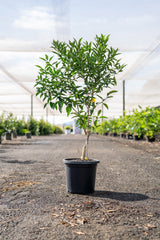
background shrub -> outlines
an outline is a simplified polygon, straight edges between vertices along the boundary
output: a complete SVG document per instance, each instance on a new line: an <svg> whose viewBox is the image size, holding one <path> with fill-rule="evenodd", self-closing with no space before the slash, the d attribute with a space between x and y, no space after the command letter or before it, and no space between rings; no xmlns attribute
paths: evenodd
<svg viewBox="0 0 160 240"><path fill-rule="evenodd" d="M54 133L57 134L63 134L64 133L62 129L58 126L55 126L55 128Z"/></svg>
<svg viewBox="0 0 160 240"><path fill-rule="evenodd" d="M39 135L48 135L54 132L54 130L51 124L47 122L45 122L42 118L39 122Z"/></svg>

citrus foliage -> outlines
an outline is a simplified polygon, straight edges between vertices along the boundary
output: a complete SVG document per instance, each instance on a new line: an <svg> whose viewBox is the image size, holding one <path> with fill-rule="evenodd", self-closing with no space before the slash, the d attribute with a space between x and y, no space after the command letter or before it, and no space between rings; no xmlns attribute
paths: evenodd
<svg viewBox="0 0 160 240"><path fill-rule="evenodd" d="M148 107L147 108L142 110L141 107L138 111L138 109L134 109L132 114L125 115L124 117L120 116L119 118L106 121L94 130L94 131L99 133L100 134L108 132L115 133L119 133L117 134L124 133L137 134L138 136L145 135L151 137L156 136L154 135L160 134L160 108ZM105 126L109 126L106 129Z"/></svg>
<svg viewBox="0 0 160 240"><path fill-rule="evenodd" d="M23 119L19 120L18 121L16 117L14 117L12 113L4 113L0 115L0 135L2 135L6 132L15 132L19 135L25 135L26 132L30 131L32 135L46 135L56 133L54 134L59 134L63 133L63 130L59 127L46 122L42 119L39 121L38 121L31 117L26 121Z"/></svg>
<svg viewBox="0 0 160 240"><path fill-rule="evenodd" d="M103 89L116 85L116 74L123 70L124 66L120 64L120 59L117 59L117 55L119 54L118 50L108 46L109 35L105 36L101 34L100 38L96 35L95 42L83 42L81 37L77 42L76 38L68 43L53 40L52 49L53 56L50 57L47 55L42 59L44 63L44 67L38 66L39 70L39 74L37 78L35 86L37 90L37 94L43 99L45 107L48 103L51 108L61 111L64 107L69 117L70 114L77 119L77 123L82 127L87 135L87 127L89 128L91 124L91 116L93 115L94 111L99 104L103 104L105 107L109 107L103 102L112 95L116 91L109 91L103 99L100 95ZM100 111L97 117L97 119L100 115Z"/></svg>

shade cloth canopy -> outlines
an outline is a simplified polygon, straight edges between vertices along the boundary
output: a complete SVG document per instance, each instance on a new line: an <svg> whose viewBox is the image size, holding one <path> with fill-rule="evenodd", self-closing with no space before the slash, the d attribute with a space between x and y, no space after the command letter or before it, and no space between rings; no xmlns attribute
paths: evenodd
<svg viewBox="0 0 160 240"><path fill-rule="evenodd" d="M139 105L143 107L160 105L160 83L159 79L160 75L160 30L159 26L160 20L160 2L157 0L148 1L106 0L93 1L87 0L76 1L70 0L48 0L44 1L40 0L32 0L27 1L23 0L6 0L1 3L0 40L0 114L4 111L11 112L18 117L33 115L37 119L43 118L55 123L68 121L65 112L61 114L48 108L44 110L42 101L36 96L36 92L34 88L35 80L39 70L34 66L41 63L40 57L43 57L46 53L50 54L51 50L50 46L53 39L57 39L66 41L82 37L86 40L90 41L94 40L94 36L102 33L106 35L110 34L110 39L109 43L116 48L120 48L122 63L127 64L125 70L117 76L117 86L115 87L118 91L113 98L108 100L109 110L103 110L105 115L110 118L117 117L123 113L123 82L125 79L125 108L127 113Z"/></svg>

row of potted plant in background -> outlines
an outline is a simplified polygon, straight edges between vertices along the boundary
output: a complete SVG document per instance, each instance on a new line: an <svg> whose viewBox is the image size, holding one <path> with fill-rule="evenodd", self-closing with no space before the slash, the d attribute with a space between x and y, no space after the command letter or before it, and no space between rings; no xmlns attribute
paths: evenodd
<svg viewBox="0 0 160 240"><path fill-rule="evenodd" d="M11 140L11 135L12 133L14 138L15 137L18 135L21 136L29 134L28 135L28 136L35 135L44 135L55 134L59 134L63 133L63 130L59 127L46 122L42 119L39 121L36 120L32 117L30 117L27 121L23 120L25 119L17 120L16 116L15 118L12 113L2 113L0 116L0 136L5 135L6 135L6 139Z"/></svg>
<svg viewBox="0 0 160 240"><path fill-rule="evenodd" d="M135 109L132 113L124 116L120 116L119 118L115 119L107 120L103 122L97 127L93 129L93 131L99 134L104 134L119 135L122 137L140 139L146 138L150 141L154 141L156 137L160 137L160 108L150 107L145 108L147 109L142 109L140 106L139 109Z"/></svg>

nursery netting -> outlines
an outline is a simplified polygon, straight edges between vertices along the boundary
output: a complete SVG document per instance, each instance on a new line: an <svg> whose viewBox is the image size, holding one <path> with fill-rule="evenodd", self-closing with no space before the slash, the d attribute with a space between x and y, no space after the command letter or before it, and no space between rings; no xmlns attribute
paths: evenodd
<svg viewBox="0 0 160 240"><path fill-rule="evenodd" d="M123 106L127 112L131 111L139 105L143 108L147 106L160 106L160 83L159 79L160 73L160 43L159 16L160 4L155 0L150 3L141 4L136 1L134 10L125 0L122 0L120 6L117 0L113 3L101 0L90 5L88 1L74 1L70 0L54 1L48 0L44 2L40 0L36 1L11 1L7 0L1 4L1 13L0 54L0 114L4 111L11 112L19 118L23 117L27 118L30 115L37 119L43 118L52 122L58 123L70 120L66 118L65 110L62 114L49 108L44 109L43 104L40 98L36 96L36 92L34 86L38 71L36 65L41 64L40 58L51 51L50 47L53 39L57 39L67 41L70 39L82 37L86 40L93 40L94 36L101 33L106 34L110 33L111 45L116 48L118 47L121 53L120 57L123 63L127 65L124 71L117 76L117 86L113 88L119 91L108 101L109 110L102 108L104 115L110 118L117 117L123 114ZM115 15L114 9L121 10ZM138 18L133 16L138 12ZM107 8L107 4L110 4L110 9ZM123 101L125 95L125 106ZM106 91L101 94L105 95ZM90 6L89 10L86 6ZM125 85L125 93L123 87Z"/></svg>

